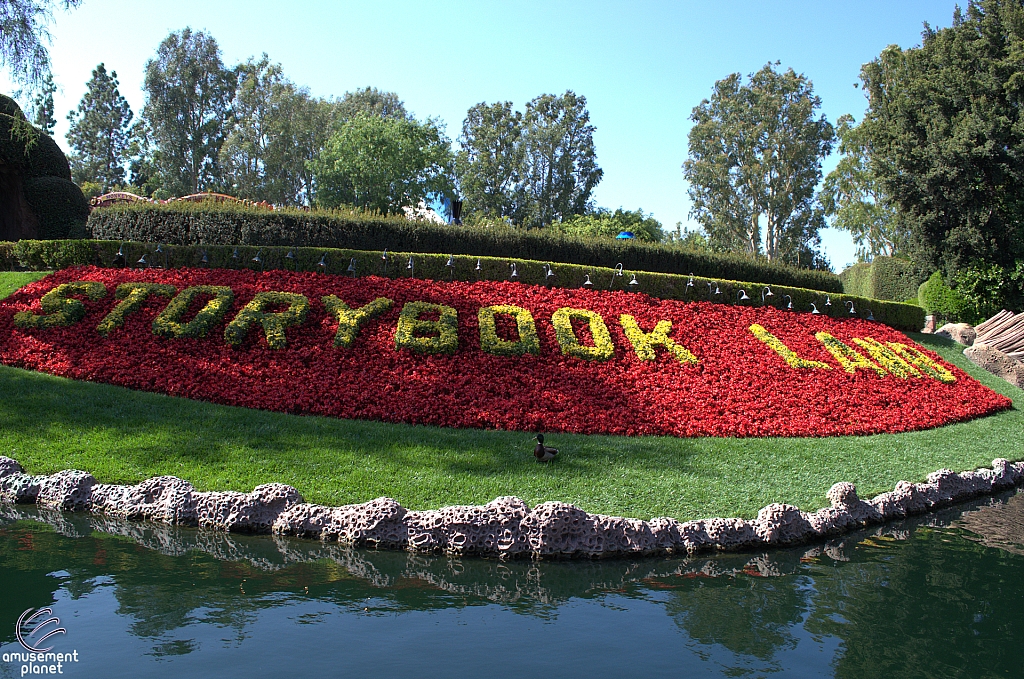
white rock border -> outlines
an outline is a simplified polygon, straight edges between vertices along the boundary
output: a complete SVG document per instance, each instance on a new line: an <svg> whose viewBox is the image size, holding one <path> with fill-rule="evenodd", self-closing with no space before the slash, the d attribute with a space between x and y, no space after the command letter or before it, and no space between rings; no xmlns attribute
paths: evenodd
<svg viewBox="0 0 1024 679"><path fill-rule="evenodd" d="M531 508L517 497L500 497L483 506L454 506L425 511L410 511L386 496L361 504L329 507L306 503L295 488L275 483L260 485L251 492L197 492L189 482L172 476L153 477L133 486L99 484L90 473L69 469L49 476L28 476L17 461L0 455L0 502L30 504L67 511L88 511L130 520L147 520L165 524L195 526L231 532L264 533L311 538L357 546L460 555L548 558L678 554L713 550L730 551L797 544L930 511L1024 484L1024 462L993 459L992 467L958 473L944 469L929 474L925 483L897 482L895 489L865 501L858 498L854 484L837 482L826 494L832 506L808 514L791 505L774 503L762 508L753 522L739 518L710 518L681 523L671 517L643 520L591 514L564 502L546 502Z"/></svg>

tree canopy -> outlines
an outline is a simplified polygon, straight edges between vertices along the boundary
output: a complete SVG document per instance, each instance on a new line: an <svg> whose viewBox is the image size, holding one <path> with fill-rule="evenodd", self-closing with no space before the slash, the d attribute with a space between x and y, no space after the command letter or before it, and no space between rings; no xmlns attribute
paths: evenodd
<svg viewBox="0 0 1024 679"><path fill-rule="evenodd" d="M69 159L73 178L77 183L96 182L106 191L124 183L126 162L133 114L128 103L119 91L119 85L116 72L108 72L102 62L93 70L84 95L76 110L67 115L70 125L67 137L72 153Z"/></svg>
<svg viewBox="0 0 1024 679"><path fill-rule="evenodd" d="M172 195L184 195L217 187L220 177L219 153L227 132L231 129L232 101L235 93L236 73L224 67L216 41L206 33L185 28L168 36L160 45L155 58L147 62L144 86L148 98L142 114L149 143L159 150L151 156L155 171L159 173L163 188Z"/></svg>
<svg viewBox="0 0 1024 679"><path fill-rule="evenodd" d="M0 62L9 72L14 82L31 90L39 89L50 75L50 59L47 45L50 39L48 28L51 21L53 8L55 4L66 10L78 7L83 0L24 0L4 0L0 5Z"/></svg>
<svg viewBox="0 0 1024 679"><path fill-rule="evenodd" d="M527 103L525 114L513 110L510 101L492 104L480 103L469 110L459 139L461 148L457 165L459 181L468 214L492 218L507 218L514 223L530 226L547 226L575 215L582 215L592 208L591 195L604 174L597 164L593 135L595 128L590 123L585 97L568 91L561 95L542 94Z"/></svg>
<svg viewBox="0 0 1024 679"><path fill-rule="evenodd" d="M837 129L842 156L836 167L825 179L822 191L822 202L826 215L832 218L831 227L850 232L857 247L857 257L863 261L869 261L878 256L892 256L905 253L907 246L906 232L895 206L891 203L871 165L869 127L855 124L852 116L846 115L839 119Z"/></svg>
<svg viewBox="0 0 1024 679"><path fill-rule="evenodd" d="M451 194L452 159L449 141L442 132L437 121L430 119L422 121L360 113L340 123L316 159L311 162L317 185L316 202L323 207L335 207L345 204L379 211L386 214L399 212L403 206L414 206L434 193Z"/></svg>
<svg viewBox="0 0 1024 679"><path fill-rule="evenodd" d="M694 108L690 119L695 123L689 134L689 157L682 167L693 205L691 214L701 223L713 248L720 250L738 250L792 263L808 259L820 242L818 231L824 224L823 211L814 190L821 178L821 160L831 151L836 133L824 116L815 117L821 103L808 79L790 69L781 74L774 63L749 76L749 84L744 84L738 72L716 82L712 96Z"/></svg>
<svg viewBox="0 0 1024 679"><path fill-rule="evenodd" d="M943 268L952 278L965 267L995 265L1011 271L1024 256L1024 118L1020 115L1024 93L1024 8L1018 0L971 0L965 13L957 9L951 27L935 31L926 25L921 46L905 50L893 45L863 67L861 77L870 104L863 125L871 143L871 170L905 221L908 233L910 254L924 268Z"/></svg>

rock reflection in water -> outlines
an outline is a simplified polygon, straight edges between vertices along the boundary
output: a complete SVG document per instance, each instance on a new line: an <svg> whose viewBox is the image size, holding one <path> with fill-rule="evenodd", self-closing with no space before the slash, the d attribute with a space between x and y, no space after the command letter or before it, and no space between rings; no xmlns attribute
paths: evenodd
<svg viewBox="0 0 1024 679"><path fill-rule="evenodd" d="M993 504L964 514L962 518L953 524L957 527L962 528L976 535L979 542L987 546L1003 549L1015 554L1024 556L1024 493L1019 493L1009 498L1008 502Z"/></svg>

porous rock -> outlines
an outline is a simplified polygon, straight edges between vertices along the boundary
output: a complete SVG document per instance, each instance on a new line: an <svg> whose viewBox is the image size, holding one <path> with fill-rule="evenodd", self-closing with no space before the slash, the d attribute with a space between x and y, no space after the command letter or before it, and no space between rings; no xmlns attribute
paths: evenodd
<svg viewBox="0 0 1024 679"><path fill-rule="evenodd" d="M711 541L719 550L727 550L744 548L758 543L760 540L751 523L743 519L737 518L713 518L704 520L704 530Z"/></svg>
<svg viewBox="0 0 1024 679"><path fill-rule="evenodd" d="M402 547L406 545L408 532L402 521L408 511L392 498L381 497L366 503L334 507L324 507L317 505L297 504L282 512L274 522L273 530L276 534L317 537L325 541L335 541L355 545Z"/></svg>
<svg viewBox="0 0 1024 679"><path fill-rule="evenodd" d="M857 494L855 485L848 482L841 482L833 485L826 494L833 508L839 511L848 513L852 520L860 524L881 521L881 516L874 506L861 500Z"/></svg>
<svg viewBox="0 0 1024 679"><path fill-rule="evenodd" d="M978 343L964 350L964 355L974 364L1020 388L1024 388L1024 365L1018 361L992 346L982 343Z"/></svg>
<svg viewBox="0 0 1024 679"><path fill-rule="evenodd" d="M765 543L771 545L791 544L803 541L814 535L815 532L804 513L794 506L783 504L774 503L768 505L760 510L756 519L753 523L753 528L759 539Z"/></svg>
<svg viewBox="0 0 1024 679"><path fill-rule="evenodd" d="M651 519L648 523L654 543L656 548L669 551L673 551L681 546L685 548L680 531L681 524L676 519L668 517L659 517Z"/></svg>
<svg viewBox="0 0 1024 679"><path fill-rule="evenodd" d="M531 552L538 555L572 555L585 550L589 538L593 539L593 520L586 512L570 504L552 501L535 506L532 510L521 522L521 529Z"/></svg>
<svg viewBox="0 0 1024 679"><path fill-rule="evenodd" d="M500 497L483 506L453 506L438 510L406 513L403 522L407 530L406 538L410 549L417 551L446 551L453 554L493 554L512 555L525 551L526 543L520 524L529 511L528 505L517 497Z"/></svg>
<svg viewBox="0 0 1024 679"><path fill-rule="evenodd" d="M937 336L945 337L968 347L972 346L977 336L977 333L973 326L965 323L947 323L933 333Z"/></svg>
<svg viewBox="0 0 1024 679"><path fill-rule="evenodd" d="M0 502L28 504L34 503L39 493L41 483L47 478L43 476L33 476L19 471L0 478Z"/></svg>
<svg viewBox="0 0 1024 679"><path fill-rule="evenodd" d="M90 508L92 488L96 485L96 479L87 472L75 470L64 470L47 477L41 484L36 502L40 506L68 511L80 511Z"/></svg>
<svg viewBox="0 0 1024 679"><path fill-rule="evenodd" d="M593 556L640 554L652 551L657 543L648 523L643 520L601 515L588 515L590 526L576 545L580 553Z"/></svg>
<svg viewBox="0 0 1024 679"><path fill-rule="evenodd" d="M20 464L14 459L4 456L0 456L0 479L16 473L23 473L24 471Z"/></svg>
<svg viewBox="0 0 1024 679"><path fill-rule="evenodd" d="M693 553L712 548L715 546L705 527L705 521L703 520L685 522L679 525L678 530L680 538L680 545L687 550L688 553Z"/></svg>
<svg viewBox="0 0 1024 679"><path fill-rule="evenodd" d="M303 502L303 498L295 488L281 483L271 483L258 486L250 493L244 493L228 491L195 493L195 514L199 526L232 532L266 533L271 531L276 519L284 512L292 506Z"/></svg>
<svg viewBox="0 0 1024 679"><path fill-rule="evenodd" d="M149 520L163 523L193 525L197 523L195 491L191 483L173 476L161 476L148 479L134 486L97 488L93 489L93 506L114 516L134 520Z"/></svg>

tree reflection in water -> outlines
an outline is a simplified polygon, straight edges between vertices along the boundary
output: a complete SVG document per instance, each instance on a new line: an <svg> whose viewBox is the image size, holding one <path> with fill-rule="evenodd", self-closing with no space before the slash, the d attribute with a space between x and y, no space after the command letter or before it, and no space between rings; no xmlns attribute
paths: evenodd
<svg viewBox="0 0 1024 679"><path fill-rule="evenodd" d="M13 622L25 608L43 606L61 595L74 600L91 596L100 584L112 587L118 615L128 619L130 635L149 641L151 656L185 656L201 651L184 630L200 622L227 631L226 646L239 648L266 613L316 600L335 609L291 617L293 624L323 623L333 613L378 616L494 605L521 616L555 624L579 603L614 610L620 601L654 602L666 615L640 623L622 612L622 624L676 625L684 646L725 674L785 672L785 659L807 638L832 654L829 670L839 677L898 676L1012 676L1020 670L1019 646L1024 637L1024 546L1024 495L1009 494L936 514L845 536L827 543L762 553L599 561L502 561L361 550L311 541L227 534L61 513L33 507L0 506L0 570L4 577L4 596L0 598L0 643L13 643Z"/></svg>

